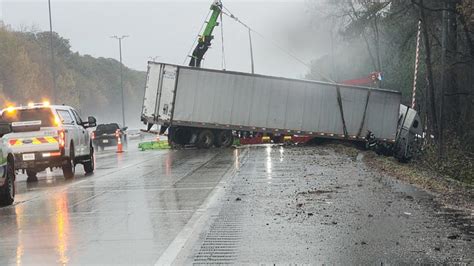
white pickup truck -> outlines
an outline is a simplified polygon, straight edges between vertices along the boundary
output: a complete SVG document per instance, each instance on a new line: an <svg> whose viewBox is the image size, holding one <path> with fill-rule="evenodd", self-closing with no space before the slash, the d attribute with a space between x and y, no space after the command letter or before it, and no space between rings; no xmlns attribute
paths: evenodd
<svg viewBox="0 0 474 266"><path fill-rule="evenodd" d="M0 206L5 206L10 205L14 202L15 192L15 181L14 156L9 150L8 146L2 141L0 144ZM12 132L10 123L0 123L0 138L4 135Z"/></svg>
<svg viewBox="0 0 474 266"><path fill-rule="evenodd" d="M89 117L87 121L83 121L75 109L68 106L51 105L45 103L43 104L29 104L28 106L14 107L10 107L2 110L0 114L0 122L11 124L11 132L3 135L2 140L2 152L5 159L10 154L14 157L14 170L21 170L27 173L28 177L27 181L37 181L37 173L43 171L48 168L61 168L66 179L74 178L75 172L75 168L76 164L82 164L86 173L92 173L95 167L94 160L94 151L89 133L86 128L97 126L95 117Z"/></svg>

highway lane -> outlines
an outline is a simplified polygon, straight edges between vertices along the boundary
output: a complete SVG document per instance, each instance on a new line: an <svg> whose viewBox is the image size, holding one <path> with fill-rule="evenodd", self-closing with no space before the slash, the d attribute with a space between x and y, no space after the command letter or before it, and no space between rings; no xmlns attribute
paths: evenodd
<svg viewBox="0 0 474 266"><path fill-rule="evenodd" d="M220 181L222 177L234 165L234 150L212 150L202 151L192 150L170 151L172 150L139 152L132 143L130 150L118 155L111 149L96 155L97 168L93 175L85 176L81 166L77 166L77 177L70 181L64 181L60 171L40 175L38 184L27 184L25 176L19 175L17 182L17 196L15 205L0 209L0 265L13 264L115 264L119 263L132 264L154 264Z"/></svg>

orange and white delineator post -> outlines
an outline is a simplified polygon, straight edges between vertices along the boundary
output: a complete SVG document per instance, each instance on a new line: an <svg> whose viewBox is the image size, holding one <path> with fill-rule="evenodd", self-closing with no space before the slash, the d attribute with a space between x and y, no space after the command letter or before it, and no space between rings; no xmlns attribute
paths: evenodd
<svg viewBox="0 0 474 266"><path fill-rule="evenodd" d="M121 138L119 132L116 132L117 142L117 153L123 153L123 146L121 140Z"/></svg>

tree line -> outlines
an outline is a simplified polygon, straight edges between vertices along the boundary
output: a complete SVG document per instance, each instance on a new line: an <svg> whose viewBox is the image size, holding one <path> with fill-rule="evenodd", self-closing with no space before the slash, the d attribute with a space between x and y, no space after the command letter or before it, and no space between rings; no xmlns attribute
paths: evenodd
<svg viewBox="0 0 474 266"><path fill-rule="evenodd" d="M25 105L29 102L40 102L44 99L55 100L55 104L66 104L74 107L84 116L93 115L97 117L99 122L121 122L121 110L120 62L114 59L106 58L95 58L89 55L81 55L77 52L71 51L70 41L53 32L54 69L56 83L56 87L54 91L50 39L50 32L15 31L0 23L0 103L2 108L10 104ZM146 74L147 73L130 69L124 66L124 89L126 120L135 125L139 124Z"/></svg>
<svg viewBox="0 0 474 266"><path fill-rule="evenodd" d="M422 156L419 161L459 179L472 181L474 177L474 108L474 2L470 0L395 0L375 1L371 0L343 1L312 0L309 5L319 27L326 27L331 33L332 49L330 53L313 61L312 70L307 77L319 79L319 73L331 73L332 79L341 80L365 76L374 71L383 72L383 80L373 86L402 91L404 105L411 106L412 100L417 36L420 29L419 64L417 79L415 108L422 117L426 133Z"/></svg>

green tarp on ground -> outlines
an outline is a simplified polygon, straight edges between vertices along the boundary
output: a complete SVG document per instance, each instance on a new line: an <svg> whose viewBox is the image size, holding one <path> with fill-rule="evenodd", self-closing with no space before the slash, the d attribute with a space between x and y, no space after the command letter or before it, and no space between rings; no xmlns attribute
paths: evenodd
<svg viewBox="0 0 474 266"><path fill-rule="evenodd" d="M233 144L233 146L240 146L240 139L239 138L235 138Z"/></svg>
<svg viewBox="0 0 474 266"><path fill-rule="evenodd" d="M138 147L140 151L153 150L170 149L170 147L167 141L153 141L151 142L147 142L139 143Z"/></svg>

